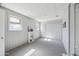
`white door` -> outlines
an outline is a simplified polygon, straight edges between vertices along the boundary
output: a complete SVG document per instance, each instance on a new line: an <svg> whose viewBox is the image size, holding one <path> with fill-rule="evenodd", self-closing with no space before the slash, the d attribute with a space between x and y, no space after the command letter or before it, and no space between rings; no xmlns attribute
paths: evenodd
<svg viewBox="0 0 79 59"><path fill-rule="evenodd" d="M4 27L5 23L4 25L5 19L5 11L4 10L0 8L0 56L4 56L4 47L5 41L4 43L5 35L5 30L4 28L5 26Z"/></svg>
<svg viewBox="0 0 79 59"><path fill-rule="evenodd" d="M76 42L75 40L76 46L75 44L76 48L75 51L76 49L75 53L76 51L76 55L79 55L79 4L76 4L76 21L75 19L76 23L76 35L75 33L76 37Z"/></svg>

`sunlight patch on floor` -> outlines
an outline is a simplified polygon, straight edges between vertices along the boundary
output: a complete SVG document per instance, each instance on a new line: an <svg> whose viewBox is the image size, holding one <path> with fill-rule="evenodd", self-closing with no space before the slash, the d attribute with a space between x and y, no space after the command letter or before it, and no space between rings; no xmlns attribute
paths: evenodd
<svg viewBox="0 0 79 59"><path fill-rule="evenodd" d="M32 49L23 56L29 56L35 52L37 50L34 49Z"/></svg>
<svg viewBox="0 0 79 59"><path fill-rule="evenodd" d="M52 39L43 39L47 41L52 41Z"/></svg>

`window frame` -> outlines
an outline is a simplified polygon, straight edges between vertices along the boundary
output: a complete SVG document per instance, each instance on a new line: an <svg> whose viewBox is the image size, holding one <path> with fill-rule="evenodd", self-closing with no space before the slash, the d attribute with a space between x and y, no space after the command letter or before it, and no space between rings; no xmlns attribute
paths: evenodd
<svg viewBox="0 0 79 59"><path fill-rule="evenodd" d="M22 31L22 27L21 18L20 20L17 16L9 15L8 20L8 31L12 31L15 32L13 31L19 32L17 31ZM17 24L21 26L21 29L17 29L13 30L15 29L11 30L10 28L10 24L12 24L16 25ZM10 17L11 17L15 18L19 20L19 22L12 22L10 21Z"/></svg>

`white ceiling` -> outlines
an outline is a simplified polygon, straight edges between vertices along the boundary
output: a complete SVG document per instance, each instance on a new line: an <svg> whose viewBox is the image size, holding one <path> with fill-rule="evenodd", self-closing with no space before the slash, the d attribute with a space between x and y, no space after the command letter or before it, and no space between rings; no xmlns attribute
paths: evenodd
<svg viewBox="0 0 79 59"><path fill-rule="evenodd" d="M20 13L24 15L28 16L35 19L36 20L41 21L42 22L43 21L53 20L57 19L55 20L60 19L64 16L61 15L64 15L65 10L68 4L64 3L2 3L2 7L3 6L10 9Z"/></svg>

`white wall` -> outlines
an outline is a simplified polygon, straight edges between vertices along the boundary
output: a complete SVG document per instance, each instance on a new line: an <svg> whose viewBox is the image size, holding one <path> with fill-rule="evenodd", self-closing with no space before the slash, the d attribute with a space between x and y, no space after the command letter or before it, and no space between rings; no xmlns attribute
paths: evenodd
<svg viewBox="0 0 79 59"><path fill-rule="evenodd" d="M62 31L62 20L56 20L52 21L46 22L41 23L41 33L43 37L45 37L55 39L61 40L62 38L61 39Z"/></svg>
<svg viewBox="0 0 79 59"><path fill-rule="evenodd" d="M33 33L34 35L34 39L38 39L36 38L40 37L40 31L36 30L36 26L35 25L40 23L38 22L37 21L30 18L22 15L16 12L9 10L6 9L7 15L6 14L7 18L6 23L7 21L6 26L6 35L5 48L6 52L7 51L21 45L25 43L27 43L28 36L27 38L28 34L27 29L27 26L31 25L29 26L33 27L34 31ZM8 19L9 15L11 15L15 16L21 20L23 29L22 31L17 31L19 32L13 31L8 31Z"/></svg>
<svg viewBox="0 0 79 59"><path fill-rule="evenodd" d="M64 8L63 13L63 15L62 20L63 18L63 23L66 22L66 28L63 28L62 31L62 37L64 46L67 54L68 54L69 50L69 20L68 15L69 17L68 12L68 6L70 5L66 5Z"/></svg>

